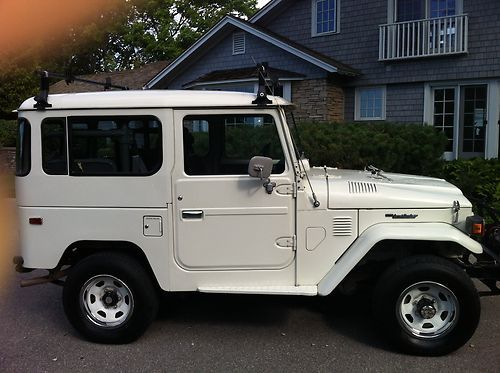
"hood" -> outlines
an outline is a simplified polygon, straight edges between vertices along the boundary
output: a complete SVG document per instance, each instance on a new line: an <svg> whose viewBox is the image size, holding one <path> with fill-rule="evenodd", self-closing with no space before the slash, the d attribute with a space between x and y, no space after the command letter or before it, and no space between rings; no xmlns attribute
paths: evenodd
<svg viewBox="0 0 500 373"><path fill-rule="evenodd" d="M412 208L452 208L454 201L458 201L462 207L471 207L471 203L467 200L458 188L442 179L420 176L379 172L378 174L367 171L341 170L330 168L312 168L309 173L313 187L317 184L320 190L320 184L327 183L328 203L328 208L335 209L345 209L358 208L362 209L381 208L407 209Z"/></svg>

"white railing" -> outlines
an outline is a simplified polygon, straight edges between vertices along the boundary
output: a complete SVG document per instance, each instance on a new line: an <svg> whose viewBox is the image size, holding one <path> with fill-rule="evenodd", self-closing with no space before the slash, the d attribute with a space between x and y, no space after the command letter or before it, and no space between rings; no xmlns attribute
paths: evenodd
<svg viewBox="0 0 500 373"><path fill-rule="evenodd" d="M467 53L468 49L468 15L458 15L456 16L444 17L389 24L379 26L379 60L383 61L455 54Z"/></svg>

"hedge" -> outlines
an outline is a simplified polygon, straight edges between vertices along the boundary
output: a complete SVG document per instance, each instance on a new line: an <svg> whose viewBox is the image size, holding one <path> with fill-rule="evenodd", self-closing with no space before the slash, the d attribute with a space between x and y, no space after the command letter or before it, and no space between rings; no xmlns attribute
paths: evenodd
<svg viewBox="0 0 500 373"><path fill-rule="evenodd" d="M485 160L481 158L476 158L468 160L457 160L444 163L440 171L434 175L445 179L460 188L466 196L472 200L475 206L475 212L487 218L488 221L493 222L493 217L489 211L481 206L483 204L500 211L500 160L496 159Z"/></svg>
<svg viewBox="0 0 500 373"><path fill-rule="evenodd" d="M16 147L17 126L16 121L10 120L6 120L0 119L0 147Z"/></svg>
<svg viewBox="0 0 500 373"><path fill-rule="evenodd" d="M446 144L446 138L432 127L412 124L385 123L299 123L295 134L297 144L306 155L312 165L321 166L325 165L347 169L362 169L366 166L373 165L386 171L421 175L435 173L441 168L441 160Z"/></svg>

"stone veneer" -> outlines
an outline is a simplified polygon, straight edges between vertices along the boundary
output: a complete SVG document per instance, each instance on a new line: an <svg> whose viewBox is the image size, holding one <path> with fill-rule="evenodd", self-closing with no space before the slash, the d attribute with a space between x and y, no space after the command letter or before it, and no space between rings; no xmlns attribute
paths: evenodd
<svg viewBox="0 0 500 373"><path fill-rule="evenodd" d="M292 81L292 101L296 106L294 111L294 115L297 121L339 122L344 120L344 93L342 88L327 79L311 79L313 80Z"/></svg>

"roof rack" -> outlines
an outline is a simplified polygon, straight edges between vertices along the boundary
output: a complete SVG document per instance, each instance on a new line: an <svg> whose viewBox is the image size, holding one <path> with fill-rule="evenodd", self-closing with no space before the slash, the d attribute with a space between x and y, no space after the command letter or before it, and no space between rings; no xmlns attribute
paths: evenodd
<svg viewBox="0 0 500 373"><path fill-rule="evenodd" d="M53 106L48 102L49 86L49 78L65 79L66 84L70 84L76 81L83 82L91 84L103 86L105 91L114 88L124 90L128 90L129 88L125 86L115 85L111 83L111 78L109 77L106 78L105 82L99 82L81 78L76 77L72 74L71 70L68 69L65 74L56 73L50 72L44 70L38 72L40 77L40 92L37 96L33 97L36 102L34 106L37 110L43 110Z"/></svg>
<svg viewBox="0 0 500 373"><path fill-rule="evenodd" d="M269 88L270 91L274 91L274 87L278 84L275 80L271 79L268 74L268 69L269 67L267 62L257 64L259 84L257 95L257 98L251 103L260 106L265 106L272 103L267 96L267 89ZM272 86L269 86L267 80L271 81Z"/></svg>

